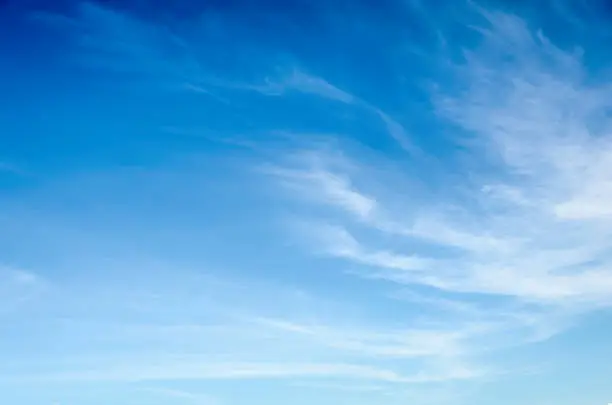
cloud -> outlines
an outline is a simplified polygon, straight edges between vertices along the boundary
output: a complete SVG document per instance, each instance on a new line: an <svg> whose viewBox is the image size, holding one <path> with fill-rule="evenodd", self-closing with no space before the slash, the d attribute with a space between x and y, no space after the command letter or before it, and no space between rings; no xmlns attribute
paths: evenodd
<svg viewBox="0 0 612 405"><path fill-rule="evenodd" d="M135 83L144 84L156 89L188 91L215 96L201 84L201 78L206 77L206 72L187 42L173 32L172 27L153 23L118 8L108 7L99 3L86 1L78 3L71 13L64 14L40 11L30 13L32 21L46 26L67 37L69 45L62 56L70 63L91 72L111 72L117 74L117 78L125 78L118 84Z"/></svg>
<svg viewBox="0 0 612 405"><path fill-rule="evenodd" d="M3 366L6 379L81 381L240 380L263 379L292 381L328 379L379 386L480 380L504 372L504 364L489 364L495 352L546 340L571 327L582 314L612 306L611 252L612 184L607 178L612 169L609 84L588 74L579 49L563 49L516 15L475 8L480 22L467 24L476 44L451 57L447 50L459 39L446 35L442 52L427 57L432 72L443 72L428 95L435 117L454 140L445 152L449 162L438 162L436 176L418 159L426 154L400 122L379 105L314 73L299 63L270 71L254 69L247 78L222 77L199 56L197 44L173 35L169 29L96 4L83 4L73 19L45 19L75 32L78 60L90 66L146 76L148 80L190 93L213 95L231 105L245 95L284 101L300 93L314 103L325 101L376 119L403 152L401 161L358 145L361 134L350 134L350 146L340 135L322 145L304 138L302 127L266 162L256 166L276 188L265 200L270 205L285 203L292 215L289 228L314 256L333 259L330 272L342 272L348 286L358 285L353 311L327 308L319 299L303 300L284 286L216 284L210 280L191 279L181 265L173 264L161 271L149 261L111 261L95 248L84 269L119 268L114 274L136 274L137 282L59 286L53 300L40 305L65 352L45 354L48 373L16 373L11 364ZM14 303L37 289L42 280L32 274L6 271L1 296ZM155 193L173 196L161 216L184 210L172 203L192 196L176 184L166 189L155 176L124 182L124 190L140 190L140 184L155 184ZM284 269L260 270L252 257L243 257L240 244L229 238L224 255L243 259L244 274L281 279ZM143 240L153 233L124 227L114 233L123 241ZM319 261L308 263L298 270L317 288ZM281 248L270 266L284 266L286 234L270 242ZM271 219L253 214L235 221L238 229ZM215 222L205 208L189 214L207 219L192 226L207 226ZM218 238L214 233L185 237L185 245ZM76 188L80 197L82 184L97 190L96 179L86 177ZM231 197L244 201L251 178ZM242 145L266 144L259 132ZM443 24L430 15L428 22L442 36ZM185 188L198 189L209 172L189 183ZM159 242L150 255L176 257L176 252L158 252ZM113 206L114 199L95 199L100 206ZM168 231L179 236L192 223ZM236 212L255 212L252 206L241 206ZM74 257L74 245L64 255ZM198 262L198 271L211 267ZM177 135L183 128L168 128Z"/></svg>
<svg viewBox="0 0 612 405"><path fill-rule="evenodd" d="M309 389L324 390L333 390L364 393L370 392L385 393L385 387L381 385L367 385L361 384L359 385L351 384L315 382L303 382L297 383L291 385L298 387L304 387Z"/></svg>
<svg viewBox="0 0 612 405"><path fill-rule="evenodd" d="M318 255L322 253L352 265L350 273L370 279L383 280L400 287L427 289L433 294L419 302L445 308L459 319L480 318L484 312L474 309L474 301L487 300L488 311L496 314L480 320L485 331L469 337L464 347L474 351L478 341L493 342L503 332L513 336L505 343L516 344L545 340L567 328L578 315L612 304L612 264L609 246L612 194L607 175L612 169L612 147L607 78L589 78L579 49L562 49L514 14L475 8L484 22L470 27L479 34L478 46L465 50L463 59L445 59L441 66L447 74L430 94L438 118L454 129L456 142L471 154L465 165L451 168L444 182L427 184L427 174L414 178L414 166L407 172L397 167L393 172L372 170L375 166L390 167L384 156L366 157L346 148L344 168L327 151L307 146L302 151L287 154L292 160L282 160L270 176L289 192L311 207L298 230ZM394 190L393 180L404 176L421 185L403 194ZM439 299L450 294L454 299Z"/></svg>
<svg viewBox="0 0 612 405"><path fill-rule="evenodd" d="M390 370L368 366L345 363L291 363L287 362L277 363L228 363L210 362L205 358L192 360L170 361L151 363L141 358L138 365L124 365L94 368L76 373L63 373L59 372L47 375L28 375L27 381L83 382L88 381L109 381L132 382L158 381L219 380L235 380L306 379L329 378L344 380L359 380L417 384L456 380L470 379L475 377L475 372L469 369L457 368L451 372L433 373L420 372L410 376L405 376ZM14 375L10 377L0 378L4 381L24 381Z"/></svg>
<svg viewBox="0 0 612 405"><path fill-rule="evenodd" d="M353 95L342 90L331 84L322 78L308 74L298 69L291 69L288 73L279 75L275 77L267 77L262 84L237 83L235 82L219 83L220 85L241 90L249 90L254 91L271 96L281 96L291 91L304 93L348 104L361 103L361 101Z"/></svg>
<svg viewBox="0 0 612 405"><path fill-rule="evenodd" d="M152 269L151 263L128 262L125 268L149 268L148 277L122 281L102 280L93 286L88 282L57 282L50 293L40 297L32 306L38 316L15 323L16 330L26 334L33 328L45 330L44 334L33 336L28 344L14 348L14 353L22 353L18 362L5 362L0 369L0 381L30 383L56 381L71 383L115 381L122 383L191 380L260 380L295 381L329 379L343 383L358 380L396 385L479 379L488 372L463 356L463 340L473 331L455 326L407 324L400 327L362 317L348 317L346 311L323 304L322 299L292 290L258 283L233 282L186 273L177 267ZM38 282L28 273L13 273L13 284L30 284ZM61 343L58 347L42 348L33 354L28 348L44 340ZM111 272L120 263L115 263L106 270Z"/></svg>
<svg viewBox="0 0 612 405"><path fill-rule="evenodd" d="M294 69L291 74L285 77L281 76L275 81L268 80L267 84L262 86L252 85L240 85L244 88L257 91L263 94L270 95L283 95L287 90L297 91L356 106L379 119L385 125L387 135L395 141L402 150L411 154L416 155L423 153L413 142L402 125L396 120L379 108L366 101L335 86L322 78Z"/></svg>
<svg viewBox="0 0 612 405"><path fill-rule="evenodd" d="M442 358L455 356L459 357L462 353L461 340L470 332L459 329L446 329L442 327L428 329L415 327L396 330L344 330L338 326L302 324L283 320L271 319L260 319L256 321L273 329L296 335L305 337L325 346L341 351L352 352L360 357L385 358L413 358L426 357Z"/></svg>
<svg viewBox="0 0 612 405"><path fill-rule="evenodd" d="M315 201L331 203L361 218L367 218L376 210L377 202L372 198L353 190L348 176L326 170L325 165L332 162L326 162L315 155L303 154L294 160L304 161L311 166L311 170L306 171L291 167L265 167L265 172L275 176L286 186L303 197ZM310 192L314 186L321 192L316 194Z"/></svg>
<svg viewBox="0 0 612 405"><path fill-rule="evenodd" d="M235 77L223 77L206 59L214 59L213 55L204 55L200 45L174 33L181 30L169 25L153 24L126 12L89 2L79 4L76 15L65 15L39 12L32 15L33 21L64 30L73 39L76 49L71 57L83 66L127 74L127 79L137 77L156 87L207 95L224 104L231 104L226 92L255 92L264 96L286 96L291 93L302 93L358 107L381 121L388 135L404 151L413 155L418 155L423 153L413 142L401 123L375 105L330 83L322 77L307 72L296 62L287 68L276 67L274 71L254 71L255 79L246 80ZM272 65L276 55L272 55L267 57Z"/></svg>
<svg viewBox="0 0 612 405"><path fill-rule="evenodd" d="M189 403L203 405L211 405L220 404L221 402L217 399L211 396L199 393L195 393L188 391L168 388L156 387L152 387L150 388L143 388L138 391L140 391L153 394L164 397L184 400Z"/></svg>

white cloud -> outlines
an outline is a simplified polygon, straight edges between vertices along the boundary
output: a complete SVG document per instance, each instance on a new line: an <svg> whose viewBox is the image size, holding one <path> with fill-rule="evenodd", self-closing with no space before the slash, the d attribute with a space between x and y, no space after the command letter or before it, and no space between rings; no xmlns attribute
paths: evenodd
<svg viewBox="0 0 612 405"><path fill-rule="evenodd" d="M199 45L176 35L170 27L151 24L128 13L91 3L86 2L79 5L76 16L47 13L37 13L32 16L35 21L68 31L76 40L77 48L72 56L86 66L126 73L136 72L145 77L148 83L168 89L182 90L210 96L216 101L230 105L229 99L218 95L217 90L251 91L267 96L285 96L291 92L299 92L358 107L381 120L389 137L393 139L401 149L412 155L422 154L400 122L373 104L330 83L322 77L307 72L295 66L285 69L278 69L274 76L263 72L257 80L246 81L234 78L229 79L212 72L199 53Z"/></svg>
<svg viewBox="0 0 612 405"><path fill-rule="evenodd" d="M539 31L533 31L526 22L511 14L479 10L487 24L472 28L480 34L480 46L465 52L464 61L443 61L450 69L442 80L455 80L461 90L447 92L442 84L431 96L439 117L457 128L457 140L472 152L474 167L486 167L486 172L473 173L468 166L458 166L446 184L427 184L426 172L421 182L428 194L417 188L405 195L395 190L392 179L413 175L397 170L393 173L369 169L378 163L388 168L384 158L373 162L357 154L345 154L346 166L356 170L325 164L329 152L312 149L304 153L318 157L309 161L297 159L272 173L282 185L298 191L304 201L316 202L318 208L302 221L310 225L299 229L315 244L315 250L350 263L353 274L389 281L394 284L430 288L432 296L419 302L451 308L456 304L455 319L472 319L483 315L470 304L479 298L493 301L488 310L496 314L481 320L485 331L468 337L465 347L468 352L483 342L490 343L503 332L511 335L506 344L517 344L547 339L566 328L572 318L587 311L612 305L612 251L606 242L611 237L612 183L605 177L612 172L612 126L607 114L611 105L606 78L587 81L579 51L558 48ZM440 301L439 295L454 294L454 301ZM331 214L340 210L345 216Z"/></svg>
<svg viewBox="0 0 612 405"><path fill-rule="evenodd" d="M285 362L277 363L263 362L259 363L245 362L217 362L204 358L191 357L178 360L155 360L140 358L131 359L129 364L115 364L99 365L77 372L57 372L46 374L32 374L25 377L26 381L113 381L132 382L182 380L217 380L298 379L312 379L324 377L342 380L355 380L378 381L392 383L427 383L454 380L470 379L480 375L473 370L460 367L451 370L447 369L440 373L419 372L413 375L406 376L391 370L371 366L347 363L297 363ZM2 381L24 381L24 376L13 375L9 377L2 377Z"/></svg>
<svg viewBox="0 0 612 405"><path fill-rule="evenodd" d="M110 335L92 334L86 321L78 319L70 336L84 347L84 360L70 369L40 377L70 380L120 380L298 378L330 377L403 384L479 378L493 371L476 365L484 352L547 339L566 328L577 314L612 305L612 255L607 242L612 234L612 183L607 178L612 169L609 84L588 84L579 51L561 50L515 15L479 10L487 24L473 28L480 36L480 47L464 51L464 61L442 60L440 69L452 66L442 81L450 81L461 91L445 92L442 84L431 97L439 117L466 135L460 140L486 170L475 173L462 166L444 182L435 185L424 171L420 179L409 178L415 188L398 187L395 180L413 176L400 169L414 163L411 172L419 169L415 160L393 168L385 158L364 161L363 156L350 152L334 154L316 147L286 154L266 170L295 199L317 206L301 219L297 228L314 243L316 253L335 257L341 268L366 280L384 281L402 292L407 288L427 291L403 295L404 313L420 312L421 318L400 328L372 321L357 326L342 324L342 310L319 319L325 311L312 311L317 321L306 322L286 308L290 300L266 289L268 307L219 320L231 311L224 308L213 315L207 305L248 304L252 289L227 294L222 302L199 300L179 289L165 299L132 299L151 313L198 319L208 316L223 324L215 328L208 324L133 326L121 324ZM180 61L166 56L164 49L182 46L180 40L120 13L91 5L82 7L80 18L88 24L77 24L72 28L82 31L81 46L105 58L91 60L110 67L147 72L188 91L210 94L210 88L253 92L276 97L295 91L331 100L377 117L400 147L413 155L420 153L403 126L379 107L317 76L294 68L287 74L244 83L205 76L196 58ZM121 347L138 347L140 355L128 362L118 353L106 359L87 360L87 351L100 349L78 340L78 336L104 336ZM100 316L125 316L116 292L104 295L102 307L92 304L92 297L81 296L68 302L69 313L90 303ZM40 280L29 274L9 273L6 291L27 291ZM148 352L179 353L181 358L148 358ZM378 284L373 282L365 299L379 296ZM385 361L402 362L400 367L387 367ZM448 46L453 37L441 41Z"/></svg>
<svg viewBox="0 0 612 405"><path fill-rule="evenodd" d="M428 329L420 328L416 325L396 330L370 330L348 329L344 330L339 326L311 324L304 324L282 320L272 319L259 319L257 322L273 329L305 337L317 343L335 349L348 352L352 352L361 357L386 358L417 358L422 357L443 358L463 355L462 340L471 332L465 329L437 327Z"/></svg>
<svg viewBox="0 0 612 405"><path fill-rule="evenodd" d="M168 388L158 387L142 388L140 391L153 394L163 397L186 400L184 401L191 404L206 405L216 405L221 403L218 399L211 396L199 393L195 393L188 391Z"/></svg>
<svg viewBox="0 0 612 405"><path fill-rule="evenodd" d="M312 159L308 155L297 158L301 161L307 161L311 170L303 170L298 167L292 168L268 167L265 172L278 177L284 185L300 196L315 202L330 203L352 214L364 219L370 217L376 209L376 200L353 189L350 178L343 174L331 172L322 165L318 163L319 158ZM311 192L314 187L320 192L316 194Z"/></svg>
<svg viewBox="0 0 612 405"><path fill-rule="evenodd" d="M379 108L355 95L333 85L321 77L309 74L294 67L289 74L279 75L275 78L268 78L261 84L226 82L216 80L212 83L220 86L237 89L253 91L269 96L283 96L289 91L295 91L316 96L327 99L332 100L359 108L376 117L383 123L387 133L398 145L403 150L415 156L423 153L412 141L405 129L399 122Z"/></svg>
<svg viewBox="0 0 612 405"><path fill-rule="evenodd" d="M319 77L306 74L298 70L294 70L292 74L282 82L289 88L308 93L349 104L352 103L360 103L360 100L353 95L346 92L330 84L330 83Z"/></svg>
<svg viewBox="0 0 612 405"><path fill-rule="evenodd" d="M323 305L322 301L287 289L280 290L262 285L226 282L204 277L191 278L173 266L166 280L158 267L154 277L137 283L84 285L77 283L56 285L53 294L45 296L36 304L38 318L19 323L17 330L27 324L48 331L33 340L62 342L57 348L42 348L34 355L24 350L18 362L6 362L0 368L0 380L11 382L62 381L73 383L88 381L120 381L125 382L175 380L243 380L256 379L297 381L323 378L341 381L363 380L368 383L380 381L391 385L416 384L481 378L486 371L464 356L464 340L476 332L473 325L435 325L404 322L399 326L360 317L346 317L344 311ZM20 275L13 277L16 283L31 283L31 276ZM128 268L144 266L130 261Z"/></svg>

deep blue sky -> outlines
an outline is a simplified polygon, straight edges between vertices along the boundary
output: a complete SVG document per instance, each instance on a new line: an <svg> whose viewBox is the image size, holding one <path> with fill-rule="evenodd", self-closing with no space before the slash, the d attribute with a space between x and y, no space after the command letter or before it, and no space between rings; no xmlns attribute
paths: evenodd
<svg viewBox="0 0 612 405"><path fill-rule="evenodd" d="M5 1L0 2L0 323L0 389L6 402L28 405L232 404L482 404L601 405L611 401L612 224L611 13L605 1L253 1Z"/></svg>

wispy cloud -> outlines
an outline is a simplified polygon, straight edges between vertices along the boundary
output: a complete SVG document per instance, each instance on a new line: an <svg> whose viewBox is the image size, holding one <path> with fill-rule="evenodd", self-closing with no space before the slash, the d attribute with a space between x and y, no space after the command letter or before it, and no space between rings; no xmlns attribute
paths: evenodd
<svg viewBox="0 0 612 405"><path fill-rule="evenodd" d="M296 68L295 68L284 74L279 74L274 77L266 77L260 84L253 83L220 82L212 83L223 87L227 87L242 90L258 92L270 96L279 96L286 95L287 92L300 92L313 95L347 104L357 104L363 102L351 94L334 86L322 78L308 74Z"/></svg>
<svg viewBox="0 0 612 405"><path fill-rule="evenodd" d="M467 330L447 329L441 327L428 329L416 327L393 331L344 330L328 325L311 325L272 319L262 319L257 322L272 328L296 335L300 335L335 349L354 353L359 356L378 358L404 358L460 356L462 352L461 341L468 332Z"/></svg>
<svg viewBox="0 0 612 405"><path fill-rule="evenodd" d="M401 123L375 105L330 83L323 78L309 73L298 67L280 68L276 73L263 72L250 81L222 77L208 66L196 50L198 46L173 33L168 27L153 25L128 14L92 3L82 3L76 16L71 17L46 13L34 15L37 21L73 30L73 36L77 38L78 50L76 54L84 65L126 73L136 73L163 87L208 95L224 103L230 103L227 97L218 93L226 91L251 91L266 96L286 96L291 93L302 93L355 106L380 120L390 138L394 140L401 149L414 155L422 153L413 141Z"/></svg>
<svg viewBox="0 0 612 405"><path fill-rule="evenodd" d="M575 324L581 315L612 306L612 252L607 244L612 234L612 150L608 80L588 75L581 50L558 47L531 23L513 14L485 9L468 2L470 18L461 24L472 44L445 33L445 23L429 12L426 22L437 37L436 53L410 52L410 58L425 58L435 84L427 87L427 113L444 129L448 143L435 152L423 149L430 132L415 134L390 112L390 107L324 77L295 58L271 71L256 68L241 77L207 66L206 48L198 48L198 38L184 39L169 28L95 3L82 3L71 16L39 15L37 20L70 31L75 47L70 60L184 92L210 95L230 109L243 102L247 116L263 102L307 101L330 109L331 121L339 110L373 118L400 153L390 157L359 133L303 135L317 131L292 126L284 115L307 115L301 110L273 110L271 127L282 121L282 128L259 128L260 116L252 116L253 132L222 142L254 151L267 148L282 130L287 139L241 163L250 175L230 177L223 165L167 167L162 175L124 171L67 179L39 194L63 203L67 187L79 197L79 206L128 207L109 214L99 235L87 210L81 223L68 213L59 228L69 234L65 245L55 241L61 233L41 221L56 256L81 258L67 264L97 275L61 278L53 292L34 303L51 336L62 343L55 351L23 352L22 367L8 362L0 367L0 381L124 382L270 380L294 386L356 386L368 392L396 392L407 385L479 381L508 372L505 364L492 362L500 351L550 339ZM0 268L0 298L4 308L16 308L42 289L44 278L22 271ZM153 388L151 392L205 404L208 399L187 391ZM302 262L282 261L297 252L287 247L287 232L299 240L307 255ZM350 308L323 304L328 280ZM304 290L322 290L321 295L292 290L284 281L305 282ZM240 267L245 280L228 282L224 277ZM288 225L281 233L269 223L281 215ZM193 271L224 273L222 278L192 277ZM178 136L192 133L179 126L168 126L166 132ZM256 210L247 197L259 202L265 188L264 209ZM114 246L121 245L138 259L125 259ZM181 255L198 258L188 265L175 263ZM72 222L79 222L85 231L69 233ZM215 185L193 197L211 177ZM258 262L259 249L275 260ZM251 280L258 277L282 282L257 284ZM171 218L153 227L154 217ZM151 237L161 228L167 233L158 239ZM355 126L342 127L345 132L361 130ZM130 228L132 216L143 221ZM255 239L245 243L243 232ZM225 237L226 247L214 242Z"/></svg>
<svg viewBox="0 0 612 405"><path fill-rule="evenodd" d="M421 303L453 310L455 318L472 319L478 297L489 300L486 311L496 314L481 320L482 333L471 336L472 342L498 338L502 330L513 335L514 343L546 339L566 328L569 319L588 310L611 306L612 276L608 241L612 190L606 176L611 160L608 84L604 81L587 80L580 52L557 47L539 31L531 29L524 20L511 14L475 8L485 22L472 28L479 34L479 46L465 51L463 60L444 60L444 66L449 66L446 79L461 85L451 92L452 86L440 87L430 95L439 117L454 127L460 144L471 152L471 166L457 166L442 184L427 184L426 174L415 180L422 186L402 194L394 191L393 178L402 178L402 172L383 173L369 169L379 162L388 167L383 157L376 162L348 152L343 156L350 171L336 164L325 150L309 149L269 173L303 201L317 204L315 216L306 218L300 232L315 243L316 251L358 265L355 274L400 285L431 288L433 298L419 298ZM435 297L452 294L456 303ZM526 335L516 331L532 329ZM487 168L480 172L472 168Z"/></svg>
<svg viewBox="0 0 612 405"><path fill-rule="evenodd" d="M345 320L341 313L321 313L312 309L299 316L294 308L300 297L276 291L268 291L276 303L282 302L284 317L274 316L261 299L227 302L232 290L248 288L225 283L223 291L211 290L206 297L191 296L189 291L167 291L158 287L155 296L144 296L140 291L125 291L113 286L112 291L92 293L81 288L59 291L61 298L54 296L37 303L36 310L48 314L47 321L57 330L61 330L64 344L79 350L61 350L62 361L49 352L36 371L17 370L9 363L0 368L0 380L6 382L62 381L66 382L101 381L127 382L197 380L275 380L298 381L328 378L340 383L357 380L390 384L418 384L478 379L489 372L466 358L463 345L466 338L477 331L472 324L459 329L442 325L414 325L394 328L367 323L359 326ZM86 309L85 314L70 308L74 304ZM22 363L36 360L25 354ZM107 294L114 296L114 304L110 304ZM143 321L154 314L154 320Z"/></svg>
<svg viewBox="0 0 612 405"><path fill-rule="evenodd" d="M215 398L211 396L199 393L195 393L188 391L168 388L156 387L142 388L140 391L144 392L149 393L168 398L172 398L182 400L187 403L193 404L204 405L216 405L222 403Z"/></svg>
<svg viewBox="0 0 612 405"><path fill-rule="evenodd" d="M437 374L419 373L413 376L403 376L393 371L367 366L337 363L328 364L324 363L300 363L296 364L287 362L277 363L228 363L210 362L204 358L195 362L186 360L153 364L144 363L136 366L128 364L73 373L57 373L50 376L42 376L42 381L120 381L125 382L150 381L189 380L222 380L318 378L322 377L342 379L377 381L383 381L397 383L423 383L468 378L472 377L472 372L459 369L452 374ZM30 376L30 381L37 381L36 376Z"/></svg>

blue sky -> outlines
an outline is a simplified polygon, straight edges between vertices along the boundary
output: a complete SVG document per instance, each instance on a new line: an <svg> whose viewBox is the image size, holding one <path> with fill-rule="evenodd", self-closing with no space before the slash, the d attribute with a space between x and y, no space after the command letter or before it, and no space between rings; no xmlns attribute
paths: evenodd
<svg viewBox="0 0 612 405"><path fill-rule="evenodd" d="M612 180L611 14L604 1L304 1L69 1L6 0L0 3L0 388L4 402L27 405L189 405L275 405L470 404L601 405L612 401L609 379L612 374Z"/></svg>

